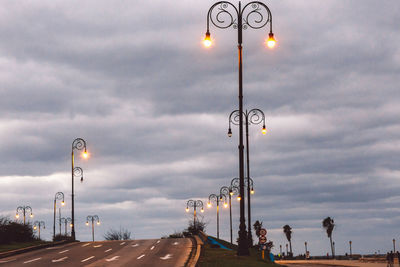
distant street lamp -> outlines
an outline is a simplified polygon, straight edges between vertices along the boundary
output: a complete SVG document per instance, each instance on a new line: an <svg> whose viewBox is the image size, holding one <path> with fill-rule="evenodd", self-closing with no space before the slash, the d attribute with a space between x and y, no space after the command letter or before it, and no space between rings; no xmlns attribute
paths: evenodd
<svg viewBox="0 0 400 267"><path fill-rule="evenodd" d="M396 252L395 246L396 248L395 243L395 239L393 239L393 252Z"/></svg>
<svg viewBox="0 0 400 267"><path fill-rule="evenodd" d="M35 221L33 225L33 229L36 230L38 229L38 237L40 241L40 234L41 228L42 226L44 230L45 228L45 222L43 221Z"/></svg>
<svg viewBox="0 0 400 267"><path fill-rule="evenodd" d="M282 257L282 245L280 245L280 254Z"/></svg>
<svg viewBox="0 0 400 267"><path fill-rule="evenodd" d="M247 182L249 185L250 173L250 169L249 148L249 125L256 125L262 122L263 124L262 130L262 134L266 134L267 130L265 124L265 116L262 110L256 108L249 111L246 111L242 113L245 119L246 141L246 148L247 178ZM251 247L253 243L251 225L251 196L250 187L247 187L247 195L248 201L247 199L248 209L248 232L247 230L249 246ZM231 123L238 126L240 119L240 114L239 110L234 110L229 116L229 121L228 136L230 137L232 136Z"/></svg>
<svg viewBox="0 0 400 267"><path fill-rule="evenodd" d="M196 207L201 208L201 212L203 213L204 211L203 202L200 200L188 200L187 203L186 212L189 212L189 207L193 207L194 212L193 217L193 226L195 230L197 230L196 217Z"/></svg>
<svg viewBox="0 0 400 267"><path fill-rule="evenodd" d="M305 244L305 254L307 258L307 250L308 252L307 247L307 242L303 243Z"/></svg>
<svg viewBox="0 0 400 267"><path fill-rule="evenodd" d="M75 226L74 207L74 177L80 177L82 183L83 179L83 172L82 168L78 167L74 167L74 150L84 150L82 154L82 157L86 159L89 155L87 151L86 141L81 138L76 138L72 143L71 159L71 163L72 169L71 168L72 178L72 193L71 197L72 211L71 209L72 216L71 214L72 220L72 225L71 234L72 240L76 241L75 232Z"/></svg>
<svg viewBox="0 0 400 267"><path fill-rule="evenodd" d="M98 220L97 221L97 225L100 225L100 221L98 216L96 215L88 215L86 219L86 223L87 227L89 225L89 221L91 221L92 225L92 239L94 243L94 221Z"/></svg>
<svg viewBox="0 0 400 267"><path fill-rule="evenodd" d="M239 191L239 188L235 186L231 186L227 187L228 186L222 186L219 193L229 197L229 202L230 220L230 243L233 244L233 240L232 225L232 203L231 199L233 195L238 195Z"/></svg>
<svg viewBox="0 0 400 267"><path fill-rule="evenodd" d="M238 38L238 53L239 97L239 114L242 114L243 110L243 76L242 63L243 59L242 54L242 31L249 28L256 29L261 29L269 23L269 37L266 43L271 49L276 43L272 29L272 15L270 9L263 3L259 1L254 1L247 3L242 9L240 0L238 7L227 1L219 1L211 6L207 15L207 29L204 41L205 47L210 47L212 43L209 26L211 21L212 24L218 28L225 29L232 27L237 30ZM240 214L239 237L237 255L242 256L250 254L249 249L248 234L247 236L244 209L244 163L243 130L243 117L239 115L239 143L238 147L239 151L239 162L240 194L242 197L240 203Z"/></svg>
<svg viewBox="0 0 400 267"><path fill-rule="evenodd" d="M227 207L226 198L226 196L222 194L218 195L212 194L209 195L209 200L207 206L209 208L211 208L212 204L212 201L216 202L217 206L217 237L219 240L219 203L220 201L224 201L224 207Z"/></svg>
<svg viewBox="0 0 400 267"><path fill-rule="evenodd" d="M71 228L72 226L72 219L70 217L64 218L64 217L60 220L63 224L64 222L65 230L65 236L69 235L68 234L67 226L68 224Z"/></svg>
<svg viewBox="0 0 400 267"><path fill-rule="evenodd" d="M54 203L54 212L53 229L53 241L55 238L55 229L56 213L56 204L57 200L62 200L61 203L62 207L63 206L65 205L64 198L64 193L62 192L58 192L55 194ZM61 218L61 213L60 216Z"/></svg>
<svg viewBox="0 0 400 267"><path fill-rule="evenodd" d="M29 206L19 206L18 208L17 206L16 212L16 216L15 216L18 220L19 216L19 212L22 212L23 216L23 223L25 226L26 222L26 212L29 211L30 211L30 217L33 218L32 208Z"/></svg>
<svg viewBox="0 0 400 267"><path fill-rule="evenodd" d="M350 253L350 259L352 259L352 241L349 241Z"/></svg>

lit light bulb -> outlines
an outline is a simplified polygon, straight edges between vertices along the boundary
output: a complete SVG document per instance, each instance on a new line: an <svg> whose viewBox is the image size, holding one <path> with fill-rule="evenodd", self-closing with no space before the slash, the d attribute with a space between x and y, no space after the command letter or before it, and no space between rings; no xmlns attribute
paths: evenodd
<svg viewBox="0 0 400 267"><path fill-rule="evenodd" d="M224 203L224 207L227 208L228 206L228 204L226 203Z"/></svg>
<svg viewBox="0 0 400 267"><path fill-rule="evenodd" d="M189 208L186 208L186 212L189 212Z"/></svg>
<svg viewBox="0 0 400 267"><path fill-rule="evenodd" d="M71 229L73 226L72 222L70 225Z"/></svg>
<svg viewBox="0 0 400 267"><path fill-rule="evenodd" d="M201 210L202 214L204 211L203 207Z"/></svg>
<svg viewBox="0 0 400 267"><path fill-rule="evenodd" d="M262 132L263 136L264 135L267 133L267 129L266 129L265 125L263 125Z"/></svg>
<svg viewBox="0 0 400 267"><path fill-rule="evenodd" d="M64 200L63 202L62 200L61 205L64 206L65 204Z"/></svg>
<svg viewBox="0 0 400 267"><path fill-rule="evenodd" d="M32 218L35 216L31 213L30 216Z"/></svg>
<svg viewBox="0 0 400 267"><path fill-rule="evenodd" d="M232 132L230 127L228 130L228 137L231 137L232 136Z"/></svg>
<svg viewBox="0 0 400 267"><path fill-rule="evenodd" d="M89 222L86 222L87 227L89 224Z"/></svg>
<svg viewBox="0 0 400 267"><path fill-rule="evenodd" d="M231 191L229 192L230 196L233 196L233 191Z"/></svg>
<svg viewBox="0 0 400 267"><path fill-rule="evenodd" d="M16 216L17 220L19 218L19 214L16 214L15 218Z"/></svg>
<svg viewBox="0 0 400 267"><path fill-rule="evenodd" d="M250 192L252 194L256 193L255 192L253 188L252 188Z"/></svg>
<svg viewBox="0 0 400 267"><path fill-rule="evenodd" d="M36 228L38 227L34 226L34 230L38 229Z"/></svg>
<svg viewBox="0 0 400 267"><path fill-rule="evenodd" d="M211 208L211 204L210 201L207 205L208 208Z"/></svg>
<svg viewBox="0 0 400 267"><path fill-rule="evenodd" d="M89 153L85 150L82 154L82 156L85 160L86 159L89 157Z"/></svg>
<svg viewBox="0 0 400 267"><path fill-rule="evenodd" d="M203 42L204 46L206 47L210 47L212 45L212 41L211 40L209 31L207 31L206 34L206 36Z"/></svg>
<svg viewBox="0 0 400 267"><path fill-rule="evenodd" d="M237 197L238 202L239 201L241 200L241 196L239 194Z"/></svg>
<svg viewBox="0 0 400 267"><path fill-rule="evenodd" d="M98 220L97 225L100 225L100 221L99 222Z"/></svg>
<svg viewBox="0 0 400 267"><path fill-rule="evenodd" d="M274 47L276 43L276 39L275 41L274 35L271 31L269 34L269 37L266 43L267 43L267 45L270 49L274 48Z"/></svg>

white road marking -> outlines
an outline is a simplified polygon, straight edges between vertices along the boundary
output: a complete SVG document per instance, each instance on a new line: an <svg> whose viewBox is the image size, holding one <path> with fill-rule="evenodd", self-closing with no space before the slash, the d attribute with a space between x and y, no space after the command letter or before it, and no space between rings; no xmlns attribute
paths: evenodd
<svg viewBox="0 0 400 267"><path fill-rule="evenodd" d="M102 247L102 244L97 245L93 246L94 248L101 247Z"/></svg>
<svg viewBox="0 0 400 267"><path fill-rule="evenodd" d="M180 243L178 242L174 242L173 245L178 245Z"/></svg>
<svg viewBox="0 0 400 267"><path fill-rule="evenodd" d="M85 244L81 246L84 247L90 245L90 243L87 243Z"/></svg>
<svg viewBox="0 0 400 267"><path fill-rule="evenodd" d="M50 247L46 248L47 250L58 249L65 247L63 246L59 246L57 247Z"/></svg>
<svg viewBox="0 0 400 267"><path fill-rule="evenodd" d="M136 247L140 245L139 244L136 244L132 245L132 247Z"/></svg>
<svg viewBox="0 0 400 267"><path fill-rule="evenodd" d="M153 246L149 249L152 250L156 247L154 246Z"/></svg>
<svg viewBox="0 0 400 267"><path fill-rule="evenodd" d="M17 260L15 259L10 259L8 260L0 260L0 263L5 263Z"/></svg>
<svg viewBox="0 0 400 267"><path fill-rule="evenodd" d="M146 255L144 254L140 256L136 259L140 259L144 257Z"/></svg>
<svg viewBox="0 0 400 267"><path fill-rule="evenodd" d="M30 261L25 261L24 264L36 261L42 259L40 258L35 258L37 259L28 260Z"/></svg>
<svg viewBox="0 0 400 267"><path fill-rule="evenodd" d="M119 245L123 245L127 242L123 242Z"/></svg>
<svg viewBox="0 0 400 267"><path fill-rule="evenodd" d="M59 252L59 254L61 254L69 251L70 250L66 250Z"/></svg>
<svg viewBox="0 0 400 267"><path fill-rule="evenodd" d="M108 252L112 250L112 248L108 249L103 252Z"/></svg>
<svg viewBox="0 0 400 267"><path fill-rule="evenodd" d="M90 257L85 259L80 262L83 262L88 261L89 260L95 257L96 256L92 256Z"/></svg>
<svg viewBox="0 0 400 267"><path fill-rule="evenodd" d="M63 261L69 257L64 257L56 260L52 260L53 264L55 262L59 262Z"/></svg>
<svg viewBox="0 0 400 267"><path fill-rule="evenodd" d="M115 256L109 259L106 259L107 263L108 262L114 261L119 259L118 258L121 256Z"/></svg>
<svg viewBox="0 0 400 267"><path fill-rule="evenodd" d="M162 260L166 260L172 258L172 255L170 254L165 255L167 256L161 257L159 258Z"/></svg>
<svg viewBox="0 0 400 267"><path fill-rule="evenodd" d="M160 239L159 241L158 239L157 244L160 243Z"/></svg>

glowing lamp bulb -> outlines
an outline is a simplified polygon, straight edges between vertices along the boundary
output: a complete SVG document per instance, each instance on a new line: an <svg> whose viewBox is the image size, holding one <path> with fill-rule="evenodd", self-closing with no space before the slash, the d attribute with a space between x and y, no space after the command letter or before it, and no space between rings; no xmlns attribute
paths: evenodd
<svg viewBox="0 0 400 267"><path fill-rule="evenodd" d="M65 204L64 200L63 202L62 200L61 205L64 206Z"/></svg>
<svg viewBox="0 0 400 267"><path fill-rule="evenodd" d="M71 229L73 226L72 222L70 225Z"/></svg>
<svg viewBox="0 0 400 267"><path fill-rule="evenodd" d="M211 208L211 204L210 201L207 205L208 208Z"/></svg>
<svg viewBox="0 0 400 267"><path fill-rule="evenodd" d="M189 208L186 208L186 212L189 212Z"/></svg>
<svg viewBox="0 0 400 267"><path fill-rule="evenodd" d="M15 218L16 216L17 220L19 218L19 214L16 214Z"/></svg>
<svg viewBox="0 0 400 267"><path fill-rule="evenodd" d="M251 189L250 193L253 194L255 193L254 189Z"/></svg>
<svg viewBox="0 0 400 267"><path fill-rule="evenodd" d="M230 127L228 130L228 137L231 137L232 136L232 132Z"/></svg>
<svg viewBox="0 0 400 267"><path fill-rule="evenodd" d="M267 128L266 130L265 124L262 129L262 133L264 136L267 132Z"/></svg>
<svg viewBox="0 0 400 267"><path fill-rule="evenodd" d="M86 159L89 157L89 153L86 151L85 150L82 154L82 156L85 160Z"/></svg>
<svg viewBox="0 0 400 267"><path fill-rule="evenodd" d="M32 218L35 216L31 213L30 216Z"/></svg>
<svg viewBox="0 0 400 267"><path fill-rule="evenodd" d="M34 230L38 229L36 228L38 227L34 226Z"/></svg>
<svg viewBox="0 0 400 267"><path fill-rule="evenodd" d="M202 214L204 211L203 207L201 210Z"/></svg>
<svg viewBox="0 0 400 267"><path fill-rule="evenodd" d="M86 226L90 225L88 224L90 223L86 222Z"/></svg>
<svg viewBox="0 0 400 267"><path fill-rule="evenodd" d="M230 196L233 196L233 191L231 191L229 192Z"/></svg>
<svg viewBox="0 0 400 267"><path fill-rule="evenodd" d="M98 220L97 225L100 225L100 221L99 222Z"/></svg>
<svg viewBox="0 0 400 267"><path fill-rule="evenodd" d="M274 39L274 35L271 31L269 34L269 37L266 43L267 43L267 45L270 49L274 48L274 47L276 44L276 40Z"/></svg>
<svg viewBox="0 0 400 267"><path fill-rule="evenodd" d="M228 206L228 204L226 203L224 203L224 207L227 208Z"/></svg>
<svg viewBox="0 0 400 267"><path fill-rule="evenodd" d="M204 46L206 47L210 47L212 44L211 37L210 39L210 34L207 30L206 35L206 36L203 42Z"/></svg>
<svg viewBox="0 0 400 267"><path fill-rule="evenodd" d="M237 197L238 202L239 201L241 200L241 196L239 194Z"/></svg>

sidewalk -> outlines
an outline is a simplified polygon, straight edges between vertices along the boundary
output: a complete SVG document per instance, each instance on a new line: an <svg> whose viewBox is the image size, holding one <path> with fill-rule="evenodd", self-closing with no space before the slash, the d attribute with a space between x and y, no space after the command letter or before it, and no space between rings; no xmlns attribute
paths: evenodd
<svg viewBox="0 0 400 267"><path fill-rule="evenodd" d="M363 262L356 260L278 260L280 261L276 261L276 263L286 265L284 264L289 264L292 266L300 265L303 266L309 266L311 267L315 265L319 265L324 266L322 265L334 266L365 267L386 267L387 265L385 261L385 263L381 262ZM398 267L397 259L394 266Z"/></svg>

